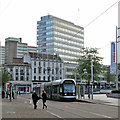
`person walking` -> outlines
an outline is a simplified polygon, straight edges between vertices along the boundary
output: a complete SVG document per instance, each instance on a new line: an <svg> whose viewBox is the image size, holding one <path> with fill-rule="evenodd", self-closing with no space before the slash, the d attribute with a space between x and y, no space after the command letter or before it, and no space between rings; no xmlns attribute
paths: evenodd
<svg viewBox="0 0 120 120"><path fill-rule="evenodd" d="M37 102L39 99L39 98L36 93L34 89L32 96L33 103L34 105L34 109L37 109Z"/></svg>
<svg viewBox="0 0 120 120"><path fill-rule="evenodd" d="M43 104L43 108L44 110L44 105L47 109L47 105L45 104L46 102L47 97L46 94L45 90L43 90L42 97Z"/></svg>
<svg viewBox="0 0 120 120"><path fill-rule="evenodd" d="M12 98L15 99L13 90L12 93Z"/></svg>
<svg viewBox="0 0 120 120"><path fill-rule="evenodd" d="M9 91L7 89L6 93L6 97L7 99L9 95Z"/></svg>
<svg viewBox="0 0 120 120"><path fill-rule="evenodd" d="M3 89L2 92L2 98L5 98L5 93Z"/></svg>

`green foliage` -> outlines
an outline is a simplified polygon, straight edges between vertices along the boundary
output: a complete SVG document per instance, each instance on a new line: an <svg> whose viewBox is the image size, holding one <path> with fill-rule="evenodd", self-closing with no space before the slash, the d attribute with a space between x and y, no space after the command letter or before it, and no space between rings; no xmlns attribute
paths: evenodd
<svg viewBox="0 0 120 120"><path fill-rule="evenodd" d="M105 67L103 70L103 74L106 81L107 79L107 82L111 82L109 81L115 82L116 77L115 74L111 74L110 71L110 65L109 67Z"/></svg>
<svg viewBox="0 0 120 120"><path fill-rule="evenodd" d="M5 84L6 82L7 84L7 82L12 80L12 78L9 72L4 68L1 69L2 79L2 86L6 85Z"/></svg>
<svg viewBox="0 0 120 120"><path fill-rule="evenodd" d="M82 56L77 60L78 64L78 66L76 70L77 76L77 78L82 79L80 78L85 79L89 81L90 81L91 77L91 59L93 62L93 72L94 78L92 79L97 80L98 80L99 77L98 76L102 71L102 65L99 63L101 62L103 58L98 56L99 53L98 52L97 48L83 48L81 52L82 52ZM85 72L85 68L86 70L86 75Z"/></svg>

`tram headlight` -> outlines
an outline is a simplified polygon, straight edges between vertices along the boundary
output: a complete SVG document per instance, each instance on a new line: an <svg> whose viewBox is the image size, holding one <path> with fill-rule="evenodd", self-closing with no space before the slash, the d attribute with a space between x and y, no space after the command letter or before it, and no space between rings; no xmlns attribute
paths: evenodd
<svg viewBox="0 0 120 120"><path fill-rule="evenodd" d="M67 94L68 93L63 94L66 96Z"/></svg>
<svg viewBox="0 0 120 120"><path fill-rule="evenodd" d="M75 93L73 93L73 96L75 96Z"/></svg>

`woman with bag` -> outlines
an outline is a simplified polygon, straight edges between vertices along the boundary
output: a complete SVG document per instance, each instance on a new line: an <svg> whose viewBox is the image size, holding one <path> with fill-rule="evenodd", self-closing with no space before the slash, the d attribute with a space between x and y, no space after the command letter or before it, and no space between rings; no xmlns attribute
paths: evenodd
<svg viewBox="0 0 120 120"><path fill-rule="evenodd" d="M45 90L43 90L42 97L43 104L43 108L44 110L44 105L47 109L47 105L45 103L47 98Z"/></svg>

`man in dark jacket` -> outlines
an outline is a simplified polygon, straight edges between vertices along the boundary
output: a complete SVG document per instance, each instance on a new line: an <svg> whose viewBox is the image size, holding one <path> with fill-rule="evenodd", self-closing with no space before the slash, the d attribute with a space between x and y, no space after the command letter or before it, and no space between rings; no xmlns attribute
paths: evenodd
<svg viewBox="0 0 120 120"><path fill-rule="evenodd" d="M47 105L45 103L47 98L45 90L43 90L42 97L43 104L43 108L44 110L44 105L47 109Z"/></svg>
<svg viewBox="0 0 120 120"><path fill-rule="evenodd" d="M37 107L37 102L39 99L39 98L36 93L37 92L33 91L32 98L34 106L34 109L38 108Z"/></svg>

